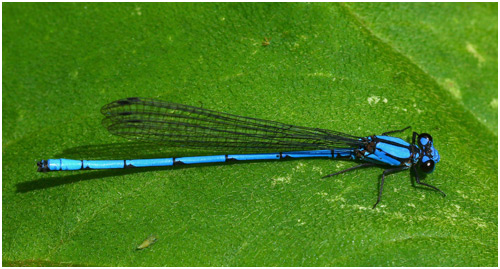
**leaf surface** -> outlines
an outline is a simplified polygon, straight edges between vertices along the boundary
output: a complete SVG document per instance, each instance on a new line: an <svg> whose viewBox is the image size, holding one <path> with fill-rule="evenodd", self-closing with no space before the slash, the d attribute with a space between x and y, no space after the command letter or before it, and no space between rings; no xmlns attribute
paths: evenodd
<svg viewBox="0 0 500 269"><path fill-rule="evenodd" d="M227 3L223 4L101 3L4 3L3 10L3 106L2 257L4 266L79 266L497 266L498 253L497 86L497 4L321 4ZM322 180L321 176L356 165L351 162L322 159L240 163L232 165L204 165L169 168L36 173L36 161L49 158L104 159L171 157L211 153L143 146L108 134L101 124L100 107L114 100L134 96L142 96L291 124L329 129L364 137L412 125L412 131L431 133L442 158L435 171L423 180L447 192L446 199L434 191L412 186L413 179L408 172L392 174L386 180L382 203L373 211L382 169L373 167ZM138 252L134 249L152 234L157 243ZM399 136L410 141L410 130Z"/></svg>

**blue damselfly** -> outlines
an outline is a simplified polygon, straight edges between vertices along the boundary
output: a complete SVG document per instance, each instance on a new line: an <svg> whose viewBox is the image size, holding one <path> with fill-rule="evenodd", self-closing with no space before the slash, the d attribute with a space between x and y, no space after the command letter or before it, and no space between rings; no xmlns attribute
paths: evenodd
<svg viewBox="0 0 500 269"><path fill-rule="evenodd" d="M389 167L383 172L377 201L374 207L380 202L386 174L409 169L414 171L416 183L429 187L446 195L442 191L431 185L421 182L418 172L431 173L440 159L439 153L434 147L432 138L429 134L413 132L412 144L388 134L406 131L409 127L376 135L361 137L324 129L295 126L268 120L239 116L191 106L166 102L152 99L134 97L115 101L104 106L101 111L105 117L103 123L111 133L126 138L158 143L165 146L222 149L239 154L231 154L207 156L128 160L85 160L53 159L43 160L38 163L38 172L53 171L168 166L187 164L214 163L235 161L272 160L317 157L354 160L362 163L348 169L325 176L330 177L360 168L379 166ZM250 151L259 152L265 151L273 153L241 153Z"/></svg>

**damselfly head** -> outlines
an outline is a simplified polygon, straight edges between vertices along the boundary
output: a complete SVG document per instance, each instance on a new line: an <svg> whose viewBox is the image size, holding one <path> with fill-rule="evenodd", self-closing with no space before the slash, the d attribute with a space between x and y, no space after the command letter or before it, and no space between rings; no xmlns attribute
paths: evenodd
<svg viewBox="0 0 500 269"><path fill-rule="evenodd" d="M425 173L429 173L433 172L436 163L440 161L440 157L438 151L434 148L432 136L426 133L423 133L418 136L417 142L418 140L418 145L421 150L420 169Z"/></svg>

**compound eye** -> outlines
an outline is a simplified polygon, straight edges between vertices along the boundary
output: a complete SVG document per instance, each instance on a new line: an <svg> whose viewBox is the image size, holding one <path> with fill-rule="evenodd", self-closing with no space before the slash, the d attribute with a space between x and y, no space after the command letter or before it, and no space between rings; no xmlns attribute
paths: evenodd
<svg viewBox="0 0 500 269"><path fill-rule="evenodd" d="M429 173L433 171L435 166L435 162L432 160L428 160L427 162L421 163L420 168L423 172L428 173Z"/></svg>
<svg viewBox="0 0 500 269"><path fill-rule="evenodd" d="M422 144L422 141L423 139L428 141L433 142L433 140L432 136L426 133L423 133L418 136L418 141L419 145L424 146L425 144L426 146L428 142L424 144Z"/></svg>

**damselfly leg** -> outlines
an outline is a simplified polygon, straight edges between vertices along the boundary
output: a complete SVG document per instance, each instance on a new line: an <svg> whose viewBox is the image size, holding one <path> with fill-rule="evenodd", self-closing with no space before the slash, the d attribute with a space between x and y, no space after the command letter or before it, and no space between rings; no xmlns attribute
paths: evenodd
<svg viewBox="0 0 500 269"><path fill-rule="evenodd" d="M384 172L383 172L380 186L379 193L377 201L374 205L372 209L374 209L381 200L383 189L385 177L388 174L401 171L409 168L405 166L401 166L396 168L384 170Z"/></svg>
<svg viewBox="0 0 500 269"><path fill-rule="evenodd" d="M325 178L337 175L350 171L354 170L359 168L368 167L376 166L376 164L372 163L365 163L358 165L335 173L327 175L321 178Z"/></svg>
<svg viewBox="0 0 500 269"><path fill-rule="evenodd" d="M395 130L382 133L383 136L384 134L384 136L388 134L400 132L402 132L412 127L410 126L407 127L400 130Z"/></svg>
<svg viewBox="0 0 500 269"><path fill-rule="evenodd" d="M418 172L415 165L414 167L413 165L413 169L415 174L416 183L429 187L441 193L445 198L446 194L438 188L429 184L424 183L420 181L418 174Z"/></svg>

